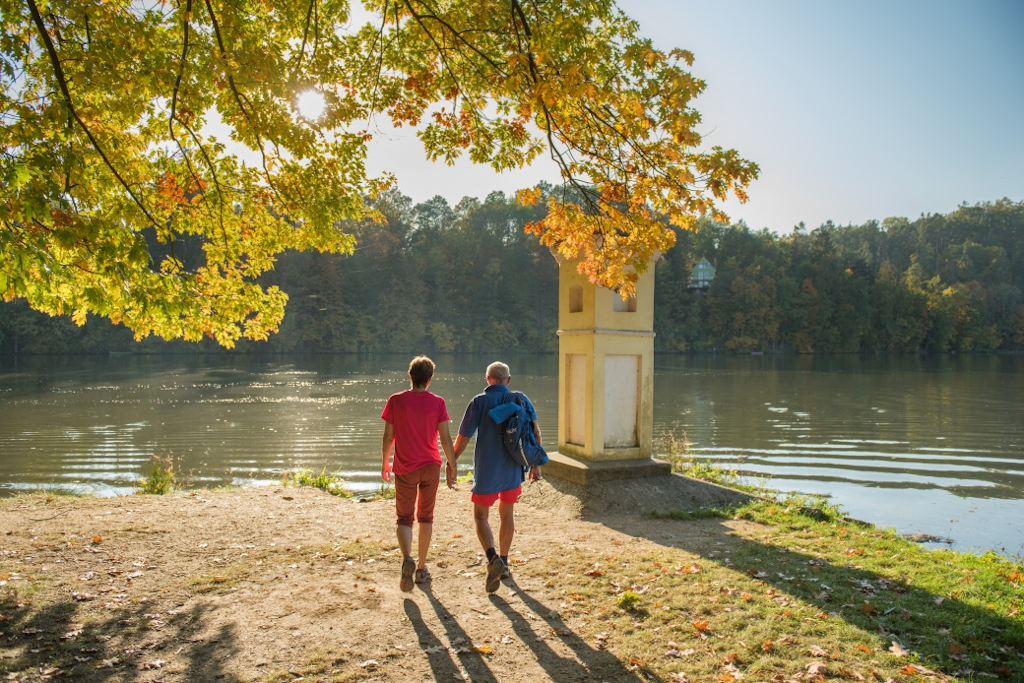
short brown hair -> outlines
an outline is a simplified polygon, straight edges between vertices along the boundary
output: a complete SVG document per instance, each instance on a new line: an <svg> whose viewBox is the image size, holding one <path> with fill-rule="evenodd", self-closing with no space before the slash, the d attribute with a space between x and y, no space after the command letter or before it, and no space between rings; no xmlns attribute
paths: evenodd
<svg viewBox="0 0 1024 683"><path fill-rule="evenodd" d="M408 373L412 382L414 387L425 387L431 379L435 369L435 365L429 357L425 356L416 356L410 363Z"/></svg>

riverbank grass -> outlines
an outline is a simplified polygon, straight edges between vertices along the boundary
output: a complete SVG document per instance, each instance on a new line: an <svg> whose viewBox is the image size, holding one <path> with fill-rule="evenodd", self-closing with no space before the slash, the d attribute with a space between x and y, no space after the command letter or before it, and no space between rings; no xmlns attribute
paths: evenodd
<svg viewBox="0 0 1024 683"><path fill-rule="evenodd" d="M743 479L735 469L722 468L709 459L699 459L692 454L686 431L676 432L668 431L659 438L657 445L658 458L663 460L671 466L672 472L693 478L742 491L757 494L768 491L763 481L753 485Z"/></svg>
<svg viewBox="0 0 1024 683"><path fill-rule="evenodd" d="M308 469L296 469L282 474L281 483L285 486L302 486L313 487L339 497L348 498L352 497L352 492L345 488L345 480L337 474L328 474L325 468L319 475Z"/></svg>
<svg viewBox="0 0 1024 683"><path fill-rule="evenodd" d="M571 584L557 618L598 646L614 653L625 665L656 680L732 682L742 679L780 682L840 680L912 681L956 677L966 680L1024 680L1024 568L991 553L981 556L923 549L891 532L867 527L829 511L813 514L814 507L760 501L731 511L717 510L708 517L730 519L719 527L709 526L716 538L697 562L681 548L646 543L644 549L619 547L571 550L545 563L549 584Z"/></svg>
<svg viewBox="0 0 1024 683"><path fill-rule="evenodd" d="M160 495L165 495L186 486L184 479L171 456L158 456L153 458L153 461L147 473L137 482L138 488L137 492L141 494Z"/></svg>

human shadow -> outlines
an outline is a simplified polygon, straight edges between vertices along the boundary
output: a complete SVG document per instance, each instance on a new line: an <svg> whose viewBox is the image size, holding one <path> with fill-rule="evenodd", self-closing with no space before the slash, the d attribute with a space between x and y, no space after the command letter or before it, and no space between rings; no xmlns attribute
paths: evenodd
<svg viewBox="0 0 1024 683"><path fill-rule="evenodd" d="M513 589L515 596L521 600L526 614L496 592L490 595L490 600L500 612L508 618L516 635L531 649L537 662L547 673L552 681L596 680L629 682L648 680L625 668L615 656L604 650L591 647L563 621L558 611L544 605L525 590L511 577L505 581ZM547 640L551 636L555 636L575 654L575 658L562 656L551 647ZM534 624L543 625L543 631L539 633Z"/></svg>
<svg viewBox="0 0 1024 683"><path fill-rule="evenodd" d="M736 534L723 519L679 520L624 516L592 516L590 520L600 517L600 523L628 535L643 538L661 546L679 549L722 565L753 580L763 582L776 601L797 600L868 633L883 637L918 655L915 662L952 674L969 670L1003 679L1024 680L1024 660L1016 654L1024 651L1024 623L987 608L981 608L958 598L956 590L944 596L915 585L915 576L884 575L857 564L865 551L851 541L841 564L806 549L794 550L772 542L751 540ZM975 580L968 574L957 584L962 586Z"/></svg>
<svg viewBox="0 0 1024 683"><path fill-rule="evenodd" d="M105 614L83 609L81 593L77 599L72 595L39 609L9 593L0 602L0 631L3 635L5 655L0 661L0 674L16 677L23 675L61 676L76 681L137 680L159 674L161 669L185 680L233 681L238 679L225 668L230 658L239 652L239 640L232 625L222 625L213 638L200 636L209 628L211 608L199 606L187 611L168 611L156 601L120 604L111 603ZM173 648L176 657L170 663L164 659Z"/></svg>
<svg viewBox="0 0 1024 683"><path fill-rule="evenodd" d="M447 646L438 638L424 621L418 605L411 598L405 598L403 606L404 610L411 623L419 641L421 648L426 654L435 680L453 680L461 674Z"/></svg>
<svg viewBox="0 0 1024 683"><path fill-rule="evenodd" d="M445 631L445 635L452 649L451 651L446 649L446 656L453 672L459 672L447 653L454 652L474 683L479 682L497 683L497 679L480 652L475 649L470 638L453 615L444 606L433 593L428 582L420 585L422 593L426 596ZM435 666L440 666L444 661L436 661L431 655L431 667L436 672ZM452 680L452 674L445 677L438 676L436 680ZM419 622L424 630L430 632L420 617ZM416 604L407 599L407 614L409 614L408 603ZM431 636L440 643L431 632ZM414 628L417 622L413 620Z"/></svg>

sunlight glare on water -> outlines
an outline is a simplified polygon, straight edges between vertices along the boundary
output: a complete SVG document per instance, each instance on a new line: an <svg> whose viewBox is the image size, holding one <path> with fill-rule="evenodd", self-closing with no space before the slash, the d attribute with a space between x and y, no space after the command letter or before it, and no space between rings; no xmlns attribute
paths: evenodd
<svg viewBox="0 0 1024 683"><path fill-rule="evenodd" d="M1024 358L904 359L731 358L658 356L655 380L655 441L665 434L686 435L692 456L735 470L747 480L783 490L829 495L853 516L906 533L923 532L953 539L952 547L1024 555L1024 404ZM275 484L284 471L300 468L341 474L356 491L370 491L380 486L381 411L388 395L407 388L406 356L321 356L263 362L248 357L170 358L129 356L93 359L31 359L0 367L0 492L50 486L103 495L130 493L155 457L173 456L194 486ZM514 386L533 398L549 446L557 433L557 356L526 356L511 359ZM439 367L431 389L447 400L454 436L467 401L483 388L483 370L493 357L435 357ZM463 456L463 472L472 458Z"/></svg>

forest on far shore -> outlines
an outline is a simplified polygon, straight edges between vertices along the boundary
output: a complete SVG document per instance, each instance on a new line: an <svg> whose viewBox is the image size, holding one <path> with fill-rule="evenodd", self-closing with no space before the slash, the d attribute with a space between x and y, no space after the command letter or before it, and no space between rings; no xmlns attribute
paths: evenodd
<svg viewBox="0 0 1024 683"><path fill-rule="evenodd" d="M776 352L819 353L962 352L1024 349L1024 203L1005 199L914 219L894 218L843 227L827 223L810 231L801 225L788 235L702 220L696 231L677 231L677 244L656 264L655 346L659 352ZM453 207L440 196L419 204L392 190L375 202L388 221L345 226L359 241L354 253L346 256L288 251L261 283L278 286L290 296L281 330L265 342L239 341L237 352L556 352L558 270L553 256L522 226L542 217L543 206L525 206L497 191L482 199L466 197ZM79 328L67 317L52 317L30 310L24 300L0 303L0 355L124 352L165 353L224 351L210 340L198 344L149 338L136 343L130 331L95 317ZM702 256L717 267L716 278L706 291L690 289L691 268ZM183 260L197 262L202 253L178 244Z"/></svg>

